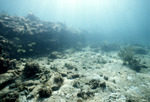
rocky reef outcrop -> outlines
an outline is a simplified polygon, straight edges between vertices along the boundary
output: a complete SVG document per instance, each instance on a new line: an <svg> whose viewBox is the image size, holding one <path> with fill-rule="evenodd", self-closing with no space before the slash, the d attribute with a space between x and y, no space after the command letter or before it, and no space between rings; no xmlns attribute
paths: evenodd
<svg viewBox="0 0 150 102"><path fill-rule="evenodd" d="M4 55L4 53L6 57L11 57L15 58L29 56L33 55L37 55L45 53L48 53L52 51L61 49L72 46L73 45L78 42L81 42L85 40L84 35L79 32L75 30L74 31L68 28L65 24L58 22L49 22L40 20L39 18L34 15L35 14L30 13L25 17L13 16L6 14L8 13L3 13L1 14L0 15L0 49L1 49L0 53ZM12 53L7 54L8 51Z"/></svg>

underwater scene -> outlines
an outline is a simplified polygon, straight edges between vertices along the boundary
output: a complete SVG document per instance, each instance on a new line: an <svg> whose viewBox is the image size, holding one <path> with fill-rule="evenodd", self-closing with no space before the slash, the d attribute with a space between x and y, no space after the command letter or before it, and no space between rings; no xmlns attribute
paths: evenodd
<svg viewBox="0 0 150 102"><path fill-rule="evenodd" d="M150 102L150 0L0 0L0 102Z"/></svg>

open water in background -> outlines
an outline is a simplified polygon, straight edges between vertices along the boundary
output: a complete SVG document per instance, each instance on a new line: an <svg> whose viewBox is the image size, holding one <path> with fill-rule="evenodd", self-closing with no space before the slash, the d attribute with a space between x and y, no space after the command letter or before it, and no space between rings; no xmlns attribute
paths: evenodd
<svg viewBox="0 0 150 102"><path fill-rule="evenodd" d="M87 35L89 38L93 38L93 40L99 41L103 40L116 41L122 42L123 41L128 41L148 44L150 37L150 0L0 0L0 12L4 11L12 15L25 16L30 12L34 13L37 16L43 20L50 21L61 22L65 23L68 27L77 28L75 29L85 30L88 32Z"/></svg>

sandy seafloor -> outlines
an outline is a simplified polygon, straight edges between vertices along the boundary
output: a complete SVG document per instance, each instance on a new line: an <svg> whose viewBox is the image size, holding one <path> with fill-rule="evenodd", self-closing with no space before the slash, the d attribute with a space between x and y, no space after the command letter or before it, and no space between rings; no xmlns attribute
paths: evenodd
<svg viewBox="0 0 150 102"><path fill-rule="evenodd" d="M38 94L36 97L32 98L26 102L150 102L150 62L150 54L144 55L140 55L141 59L145 62L148 67L148 68L144 69L144 68L139 72L137 72L122 64L123 62L118 56L118 51L106 52L104 52L100 50L95 52L93 49L87 46L81 50L77 51L75 51L72 49L65 50L65 51L60 53L60 56L56 59L49 59L48 56L36 58L31 58L26 61L31 61L37 63L43 68L51 71L51 77L56 76L54 75L59 74L63 76L64 81L58 91L53 91L51 96L47 98L38 98ZM30 93L32 93L36 92L38 88L42 86L42 82L40 85L40 83L37 85L33 87L35 87L33 91ZM26 100L25 95L23 98L23 96L20 98L22 102ZM35 80L33 81L38 83L40 79L39 80ZM20 66L22 66L26 63L22 63L22 65Z"/></svg>

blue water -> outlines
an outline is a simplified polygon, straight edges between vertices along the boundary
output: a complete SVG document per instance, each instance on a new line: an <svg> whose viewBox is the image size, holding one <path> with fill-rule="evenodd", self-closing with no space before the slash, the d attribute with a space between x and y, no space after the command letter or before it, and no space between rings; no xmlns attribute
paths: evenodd
<svg viewBox="0 0 150 102"><path fill-rule="evenodd" d="M150 37L150 0L0 0L0 11L4 11L12 15L25 16L30 12L32 12L37 16L43 20L50 21L61 22L65 23L68 27L70 27L78 29L87 30L89 35L88 36L95 38L95 40L105 39L112 40L116 41L116 40L120 41L125 40L137 41L138 42L148 41Z"/></svg>

